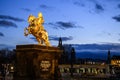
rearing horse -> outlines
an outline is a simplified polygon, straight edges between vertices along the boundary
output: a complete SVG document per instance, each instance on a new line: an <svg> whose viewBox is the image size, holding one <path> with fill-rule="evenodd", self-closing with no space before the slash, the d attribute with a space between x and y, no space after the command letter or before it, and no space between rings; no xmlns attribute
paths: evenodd
<svg viewBox="0 0 120 80"><path fill-rule="evenodd" d="M44 45L49 46L50 46L49 39L48 38L48 34L46 30L44 28L42 24L44 23L44 20L42 16L42 13L39 13L38 16L38 18L37 18L32 15L31 14L28 18L29 26L28 27L24 29L24 35L27 36L29 35L27 34L31 34L36 37L36 39L40 45L46 44Z"/></svg>

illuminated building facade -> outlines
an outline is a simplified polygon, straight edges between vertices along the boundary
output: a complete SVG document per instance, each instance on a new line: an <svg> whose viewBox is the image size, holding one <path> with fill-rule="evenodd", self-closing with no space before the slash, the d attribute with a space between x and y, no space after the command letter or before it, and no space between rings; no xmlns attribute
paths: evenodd
<svg viewBox="0 0 120 80"><path fill-rule="evenodd" d="M115 66L119 66L120 68L120 56L116 56L114 55L111 60L111 65Z"/></svg>

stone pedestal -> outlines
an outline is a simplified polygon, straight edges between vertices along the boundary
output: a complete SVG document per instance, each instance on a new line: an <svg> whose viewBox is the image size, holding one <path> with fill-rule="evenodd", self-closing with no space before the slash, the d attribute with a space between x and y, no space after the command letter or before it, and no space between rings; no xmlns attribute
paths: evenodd
<svg viewBox="0 0 120 80"><path fill-rule="evenodd" d="M55 69L58 65L58 58L59 58L61 54L61 50L59 48L55 47L51 47L43 46L35 44L30 44L28 45L17 45L16 48L16 72L15 76L16 74L15 79L18 80L54 80L54 77Z"/></svg>

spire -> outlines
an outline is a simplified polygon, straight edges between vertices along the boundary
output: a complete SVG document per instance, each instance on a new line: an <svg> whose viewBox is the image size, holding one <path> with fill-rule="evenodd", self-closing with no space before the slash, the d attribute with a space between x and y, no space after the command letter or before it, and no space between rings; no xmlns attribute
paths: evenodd
<svg viewBox="0 0 120 80"><path fill-rule="evenodd" d="M74 64L76 60L75 56L76 54L75 51L75 50L72 46L71 55L71 60Z"/></svg>
<svg viewBox="0 0 120 80"><path fill-rule="evenodd" d="M58 47L61 49L62 49L62 40L60 36L59 41Z"/></svg>
<svg viewBox="0 0 120 80"><path fill-rule="evenodd" d="M110 50L108 50L108 53L107 64L110 64L111 63L111 59Z"/></svg>

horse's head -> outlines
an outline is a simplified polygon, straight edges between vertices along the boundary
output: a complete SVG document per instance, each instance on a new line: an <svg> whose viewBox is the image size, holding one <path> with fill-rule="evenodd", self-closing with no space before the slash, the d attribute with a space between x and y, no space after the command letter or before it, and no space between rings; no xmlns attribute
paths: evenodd
<svg viewBox="0 0 120 80"><path fill-rule="evenodd" d="M35 26L35 22L36 18L32 15L31 14L28 18L29 25L28 28L29 33L30 32L34 31Z"/></svg>
<svg viewBox="0 0 120 80"><path fill-rule="evenodd" d="M34 24L34 20L37 19L32 15L31 14L28 18L28 22L31 24Z"/></svg>

